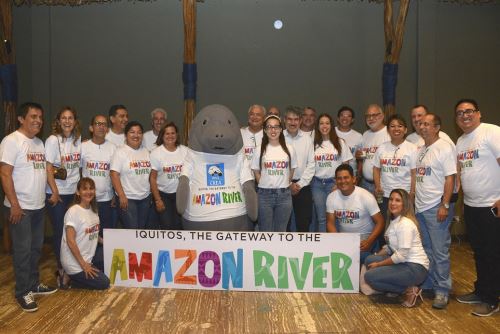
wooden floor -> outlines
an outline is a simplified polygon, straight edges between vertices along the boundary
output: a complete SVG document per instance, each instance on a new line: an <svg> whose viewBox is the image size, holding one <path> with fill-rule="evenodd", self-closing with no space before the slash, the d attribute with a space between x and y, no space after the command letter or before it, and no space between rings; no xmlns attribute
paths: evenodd
<svg viewBox="0 0 500 334"><path fill-rule="evenodd" d="M172 290L164 289L111 288L105 292L92 292L75 290L59 291L52 295L38 298L39 310L34 313L24 313L17 304L13 296L14 282L10 255L0 254L0 333L385 333L500 333L500 312L489 318L481 318L470 315L471 307L452 300L445 311L431 309L431 299L425 299L424 303L413 309L405 309L384 297L372 298L359 294L268 293ZM453 243L452 250L453 295L467 292L471 289L474 278L472 255L467 244ZM55 262L49 246L45 246L41 267L42 281L55 285Z"/></svg>

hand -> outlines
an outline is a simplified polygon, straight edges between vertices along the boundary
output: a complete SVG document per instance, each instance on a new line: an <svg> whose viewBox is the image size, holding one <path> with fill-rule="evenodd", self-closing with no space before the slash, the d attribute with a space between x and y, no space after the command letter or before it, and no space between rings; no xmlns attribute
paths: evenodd
<svg viewBox="0 0 500 334"><path fill-rule="evenodd" d="M165 204L164 203L162 199L158 199L160 200L156 200L155 203L156 210L159 212L162 212L166 210Z"/></svg>
<svg viewBox="0 0 500 334"><path fill-rule="evenodd" d="M88 263L86 263L83 268L82 268L85 274L86 279L90 278L94 278L98 275L96 274L100 271L98 269L92 266L92 264Z"/></svg>
<svg viewBox="0 0 500 334"><path fill-rule="evenodd" d="M363 251L370 251L372 246L372 242L368 241L368 239L367 239L360 241L360 250Z"/></svg>
<svg viewBox="0 0 500 334"><path fill-rule="evenodd" d="M123 210L127 210L128 206L128 199L124 196L120 197L119 200L120 208Z"/></svg>
<svg viewBox="0 0 500 334"><path fill-rule="evenodd" d="M437 214L437 219L439 222L443 222L447 218L449 211L449 209L447 209L442 205L439 206Z"/></svg>
<svg viewBox="0 0 500 334"><path fill-rule="evenodd" d="M493 205L494 208L495 206L497 210L497 214L496 217L499 218L500 218L500 200L497 200Z"/></svg>
<svg viewBox="0 0 500 334"><path fill-rule="evenodd" d="M62 200L59 195L59 193L52 193L48 201L52 206L56 206L59 202L62 202Z"/></svg>
<svg viewBox="0 0 500 334"><path fill-rule="evenodd" d="M292 183L290 186L292 196L293 195L295 195L299 193L301 189L301 187L296 183Z"/></svg>
<svg viewBox="0 0 500 334"><path fill-rule="evenodd" d="M372 262L374 263L370 263L367 267L369 269L373 269L377 267L378 267L382 266L380 264L380 262Z"/></svg>
<svg viewBox="0 0 500 334"><path fill-rule="evenodd" d="M111 201L110 207L114 207L112 208L116 207L116 196L113 196L112 200Z"/></svg>
<svg viewBox="0 0 500 334"><path fill-rule="evenodd" d="M10 213L9 220L12 224L16 224L20 222L24 213L22 209L19 204L14 205L12 204L10 209Z"/></svg>
<svg viewBox="0 0 500 334"><path fill-rule="evenodd" d="M355 154L355 158L358 160L363 159L364 157L363 151L361 149L357 149L359 150L356 150Z"/></svg>

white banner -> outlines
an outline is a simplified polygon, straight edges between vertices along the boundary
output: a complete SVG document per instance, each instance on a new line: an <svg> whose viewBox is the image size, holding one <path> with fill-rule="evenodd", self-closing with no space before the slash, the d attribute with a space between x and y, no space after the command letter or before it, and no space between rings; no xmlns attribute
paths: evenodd
<svg viewBox="0 0 500 334"><path fill-rule="evenodd" d="M105 272L115 286L249 291L323 292L336 293L357 293L359 289L359 252L360 238L358 233L313 233L178 231L104 229L104 254Z"/></svg>

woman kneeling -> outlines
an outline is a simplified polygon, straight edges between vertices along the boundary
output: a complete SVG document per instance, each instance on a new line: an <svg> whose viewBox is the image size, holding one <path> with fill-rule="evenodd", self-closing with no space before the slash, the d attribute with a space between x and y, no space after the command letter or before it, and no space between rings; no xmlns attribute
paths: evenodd
<svg viewBox="0 0 500 334"><path fill-rule="evenodd" d="M387 243L378 254L369 256L365 262L368 269L365 275L365 281L375 290L399 294L404 293L404 300L402 305L406 307L413 307L419 295L421 299L421 289L417 286L425 280L429 266L429 261L423 248L417 222L409 195L404 189L394 189L390 194L388 206L388 214L391 218L390 224L386 231L385 236Z"/></svg>
<svg viewBox="0 0 500 334"><path fill-rule="evenodd" d="M110 283L109 279L103 272L103 261L102 246L98 246L98 241L102 244L102 240L99 236L99 218L97 214L97 207L95 197L95 184L93 180L89 178L82 178L78 183L74 203L68 210L65 215L64 220L65 232L62 239L61 246L61 261L64 271L64 276L58 277L58 283L61 288L67 288L71 282L71 287L78 288L98 290L103 290L108 288Z"/></svg>

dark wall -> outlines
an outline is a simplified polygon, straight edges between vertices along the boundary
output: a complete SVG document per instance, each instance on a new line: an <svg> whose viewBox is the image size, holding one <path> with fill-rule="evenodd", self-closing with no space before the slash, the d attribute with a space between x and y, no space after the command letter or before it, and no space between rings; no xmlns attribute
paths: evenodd
<svg viewBox="0 0 500 334"><path fill-rule="evenodd" d="M384 51L383 6L363 1L212 0L197 4L198 108L211 103L227 104L244 124L248 106L255 103L284 107L289 104L315 106L319 112L335 112L342 105L351 105L359 116L355 127L362 132L364 108L370 103L381 103L381 72ZM127 106L132 119L137 119L149 127L149 111L158 106L167 108L170 119L182 125L183 114L182 85L183 37L182 6L181 1L122 2L76 7L19 7L14 10L15 38L19 76L20 100L39 100L47 109L46 120L50 121L62 105L73 105L79 112L83 122L87 124L93 114L107 113L110 104L121 103ZM452 111L454 101L463 96L477 97L486 121L500 123L498 110L500 79L500 5L462 6L428 1L412 3L407 19L405 39L401 56L397 94L397 110L408 116L410 106L423 102L445 119L444 129L456 138ZM278 31L273 28L274 19L282 19L285 27Z"/></svg>

